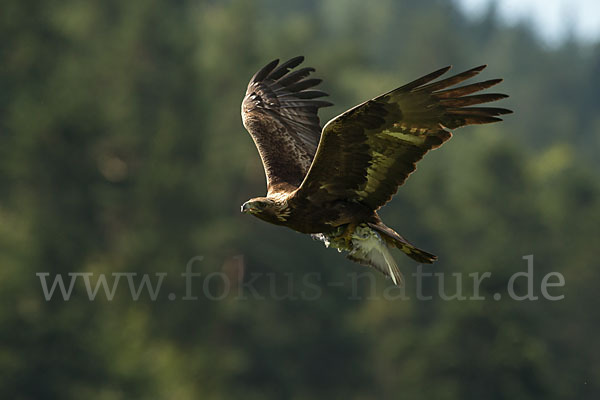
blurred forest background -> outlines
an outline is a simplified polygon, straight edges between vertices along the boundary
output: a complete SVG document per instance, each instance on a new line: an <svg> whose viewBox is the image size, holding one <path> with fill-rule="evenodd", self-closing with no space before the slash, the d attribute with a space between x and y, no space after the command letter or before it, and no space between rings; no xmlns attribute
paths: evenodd
<svg viewBox="0 0 600 400"><path fill-rule="evenodd" d="M525 24L507 27L499 23L493 9L477 21L464 17L452 1L241 1L58 1L3 0L0 18L0 396L6 399L461 399L597 399L600 392L600 359L597 256L600 221L600 45L567 40L555 48L542 44ZM304 55L336 105L321 111L322 123L353 105L451 63L456 71L487 63L482 79L506 78L496 90L512 96L498 105L516 110L501 124L460 129L442 150L431 153L382 214L388 224L441 260L424 271L450 273L492 272L480 290L486 301L386 300L382 294L392 283L375 273L376 292L361 278L356 301L349 274L367 271L307 237L240 214L241 203L265 192L264 176L254 145L241 124L240 103L250 76L271 59ZM140 274L168 273L156 302L143 295L133 302L123 279L112 302L100 293L95 301L88 300L83 283L76 284L70 301L44 299L37 272L54 274L133 272ZM186 282L179 276L194 256L204 256L193 268L204 275L222 270L235 277L242 264L246 280L259 273L276 281L256 280L256 293L244 301L229 295L217 302L202 295L203 278L194 278L195 301L182 301ZM564 274L566 286L551 292L566 295L562 301L492 301L491 294L504 289L511 274L525 270L525 255L534 254L536 295L543 275L554 270ZM318 300L275 299L270 292L302 291L302 277L320 272ZM418 266L397 252L402 272L408 277ZM414 281L408 278L407 294L414 295ZM425 293L437 293L434 284L427 283ZM343 286L327 287L329 281L345 282Z"/></svg>

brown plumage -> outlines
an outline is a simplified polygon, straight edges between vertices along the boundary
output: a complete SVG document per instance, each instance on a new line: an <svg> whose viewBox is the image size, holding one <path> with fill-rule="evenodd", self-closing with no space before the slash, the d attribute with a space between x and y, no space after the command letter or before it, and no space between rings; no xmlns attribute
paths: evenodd
<svg viewBox="0 0 600 400"><path fill-rule="evenodd" d="M438 147L451 138L450 130L472 124L482 124L502 121L498 116L512 111L502 108L472 106L505 98L504 94L472 94L501 82L497 79L451 88L455 85L478 74L485 66L477 67L448 78L432 82L451 68L445 67L403 86L358 105L329 121L321 131L318 109L332 104L320 99L328 94L314 89L321 80L308 78L313 68L294 69L303 61L303 57L296 57L278 66L278 59L259 70L251 79L242 104L242 119L260 154L267 179L267 196L251 199L241 209L273 224L282 225L322 240L328 245L348 252L348 258L379 269L399 284L401 275L387 248L396 247L418 262L429 264L438 258L415 247L381 221L376 211L388 202L416 167L416 163L429 151Z"/></svg>

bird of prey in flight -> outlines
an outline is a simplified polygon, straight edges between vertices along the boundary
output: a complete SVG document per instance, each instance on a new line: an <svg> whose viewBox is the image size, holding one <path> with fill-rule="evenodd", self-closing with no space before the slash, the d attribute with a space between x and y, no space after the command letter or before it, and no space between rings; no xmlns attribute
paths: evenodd
<svg viewBox="0 0 600 400"><path fill-rule="evenodd" d="M493 123L501 120L498 116L512 112L504 108L473 106L502 99L508 96L496 93L472 94L497 84L501 78L453 87L483 71L485 64L453 76L435 81L451 68L445 67L356 106L333 118L321 130L318 109L332 104L319 98L328 94L313 88L322 80L308 77L314 68L297 68L304 61L301 55L279 65L279 60L272 61L257 72L250 80L241 108L243 123L253 140L261 157L267 180L267 195L245 201L240 210L273 224L285 226L323 241L325 245L346 252L349 259L376 268L399 285L403 279L389 249L397 248L419 263L432 263L438 257L414 246L392 229L384 224L376 212L387 203L416 168L416 164L429 150L436 149L451 138L451 130L467 125Z"/></svg>

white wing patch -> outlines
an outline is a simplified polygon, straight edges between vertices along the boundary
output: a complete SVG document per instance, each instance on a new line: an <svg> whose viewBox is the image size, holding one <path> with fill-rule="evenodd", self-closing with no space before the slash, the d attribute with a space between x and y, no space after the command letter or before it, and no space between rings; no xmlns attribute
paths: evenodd
<svg viewBox="0 0 600 400"><path fill-rule="evenodd" d="M360 197L364 198L369 196L369 194L374 193L378 190L380 183L385 180L385 175L395 160L377 151L371 151L372 161L366 170L367 180L366 186L361 190L356 192Z"/></svg>
<svg viewBox="0 0 600 400"><path fill-rule="evenodd" d="M420 145L423 144L426 139L426 135L423 135L429 130L426 128L416 128L414 127L410 128L403 124L398 124L398 130L386 130L382 131L382 133L407 142ZM403 133L407 131L411 133Z"/></svg>

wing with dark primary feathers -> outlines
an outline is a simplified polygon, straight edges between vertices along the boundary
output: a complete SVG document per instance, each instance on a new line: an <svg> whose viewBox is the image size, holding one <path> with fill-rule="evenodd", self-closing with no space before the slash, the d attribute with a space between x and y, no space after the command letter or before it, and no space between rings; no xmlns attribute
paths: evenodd
<svg viewBox="0 0 600 400"><path fill-rule="evenodd" d="M508 109L489 107L467 107L508 97L501 93L470 95L499 83L500 78L449 89L450 87L478 74L486 66L480 66L446 79L431 83L451 68L443 68L392 91L352 108L328 122L324 128L316 156L307 175L295 196L319 203L337 200L356 201L376 210L390 200L400 186L416 168L416 164L429 150L437 148L450 139L451 134L448 130L472 124L482 124L500 121L499 115L511 113Z"/></svg>
<svg viewBox="0 0 600 400"><path fill-rule="evenodd" d="M304 60L300 55L278 66L279 60L274 60L256 73L250 81L242 105L242 117L244 125L253 139L261 157L267 179L268 194L295 190L304 178L311 164L319 142L321 129L318 114L318 108L331 105L331 103L316 99L328 95L312 88L322 81L318 79L306 79L314 68L302 68L289 72Z"/></svg>

